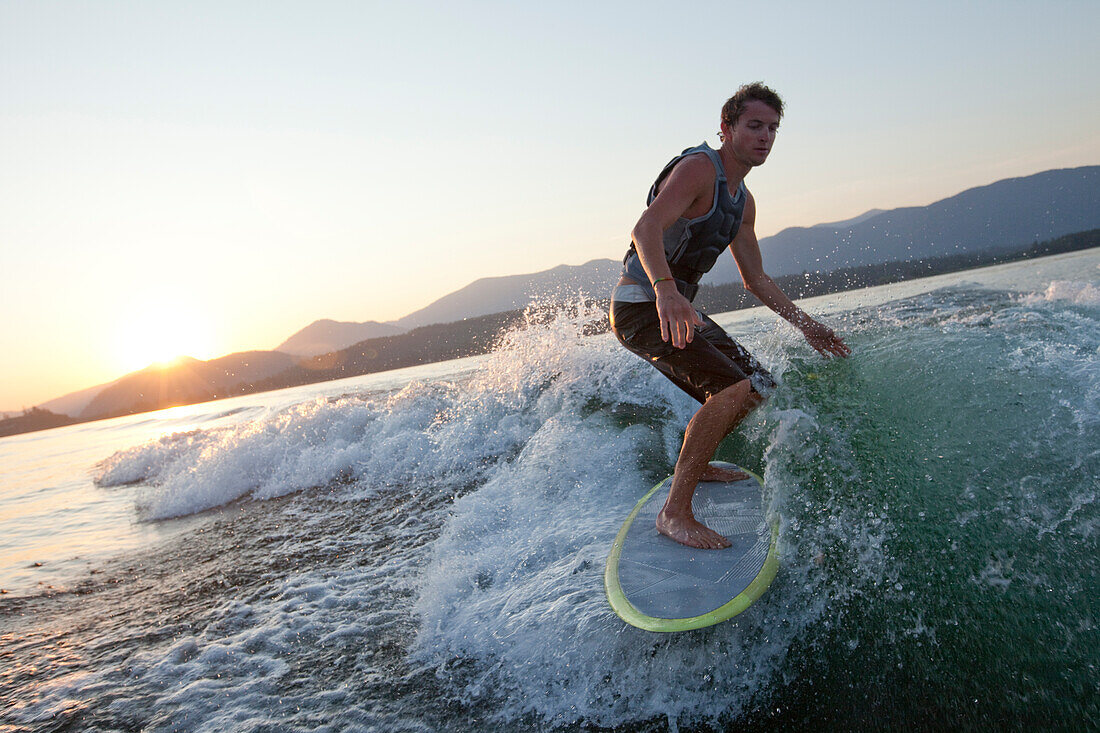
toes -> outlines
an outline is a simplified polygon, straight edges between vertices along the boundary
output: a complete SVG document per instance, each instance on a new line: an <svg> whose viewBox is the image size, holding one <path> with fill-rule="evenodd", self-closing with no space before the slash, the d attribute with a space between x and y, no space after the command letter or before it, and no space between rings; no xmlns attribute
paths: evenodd
<svg viewBox="0 0 1100 733"><path fill-rule="evenodd" d="M724 545L724 538L712 531L708 530L699 530L696 535L698 542L695 546L701 549L721 549Z"/></svg>
<svg viewBox="0 0 1100 733"><path fill-rule="evenodd" d="M663 525L659 522L657 526L658 532L681 544L699 549L722 549L730 546L730 542L726 538L703 525L678 527Z"/></svg>
<svg viewBox="0 0 1100 733"><path fill-rule="evenodd" d="M709 549L709 538L699 531L694 531L689 535L690 545L699 549Z"/></svg>

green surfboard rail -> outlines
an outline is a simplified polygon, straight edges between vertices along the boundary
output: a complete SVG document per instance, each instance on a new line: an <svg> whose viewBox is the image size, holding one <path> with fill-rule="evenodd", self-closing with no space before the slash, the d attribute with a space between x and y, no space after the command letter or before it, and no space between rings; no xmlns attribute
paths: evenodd
<svg viewBox="0 0 1100 733"><path fill-rule="evenodd" d="M776 546L778 527L776 522L770 523L771 535L768 552L762 568L752 582L740 593L725 604L705 614L684 618L658 618L643 613L633 606L626 597L620 585L618 575L619 560L627 534L639 512L656 491L662 487L668 479L663 479L640 499L624 522L615 539L605 567L604 582L606 594L611 607L622 620L634 627L649 631L666 633L692 630L707 627L727 620L739 614L760 598L775 578L778 568L778 562ZM763 480L757 474L742 467L737 467L753 477L763 487Z"/></svg>

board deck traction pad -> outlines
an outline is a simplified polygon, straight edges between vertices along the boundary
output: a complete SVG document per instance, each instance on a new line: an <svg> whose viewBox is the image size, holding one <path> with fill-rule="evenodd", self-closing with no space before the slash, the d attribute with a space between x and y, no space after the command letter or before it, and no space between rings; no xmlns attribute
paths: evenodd
<svg viewBox="0 0 1100 733"><path fill-rule="evenodd" d="M657 533L654 523L664 501L649 501L658 491L667 489L671 476L660 482L637 503L617 535L608 558L604 576L607 598L617 615L631 625L648 631L669 632L690 630L713 625L741 613L764 593L776 575L778 565L776 549L777 523L767 523L762 507L763 480L754 473L729 463L714 461L712 465L745 471L751 478L736 482L699 482L691 504L695 518L730 539L732 546L721 550L704 550L687 547ZM621 557L626 544L642 549L639 559ZM646 562L646 553L657 562Z"/></svg>

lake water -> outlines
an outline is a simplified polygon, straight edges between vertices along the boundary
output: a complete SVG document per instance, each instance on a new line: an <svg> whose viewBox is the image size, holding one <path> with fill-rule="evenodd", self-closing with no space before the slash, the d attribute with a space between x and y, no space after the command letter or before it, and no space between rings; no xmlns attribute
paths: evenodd
<svg viewBox="0 0 1100 733"><path fill-rule="evenodd" d="M801 301L843 333L855 354L826 363L764 308L716 316L782 381L778 393L724 444L718 455L763 473L766 508L780 520L778 577L760 601L733 621L695 632L662 636L627 627L609 610L602 589L603 562L620 523L640 495L671 470L693 402L607 335L583 337L584 324L606 316L577 307L508 333L489 355L0 439L0 658L0 730L456 730L500 726L506 730L725 730L1089 728L1100 716L1097 601L1100 596L1100 251L1092 250Z"/></svg>

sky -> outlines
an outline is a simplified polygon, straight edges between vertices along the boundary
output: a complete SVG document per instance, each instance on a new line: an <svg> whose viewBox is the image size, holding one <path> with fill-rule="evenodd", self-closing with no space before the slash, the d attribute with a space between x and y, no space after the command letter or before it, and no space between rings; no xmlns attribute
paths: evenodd
<svg viewBox="0 0 1100 733"><path fill-rule="evenodd" d="M720 105L743 83L760 79L784 95L786 114L772 155L745 180L757 200L757 235L853 217L873 208L925 205L975 186L1055 168L1100 164L1100 3L1095 0L870 2L456 2L26 1L0 1L0 407L17 411L181 353L204 359L249 349L270 349L316 319L393 321L477 280L622 256L652 180L670 157L704 139L716 147Z"/></svg>

